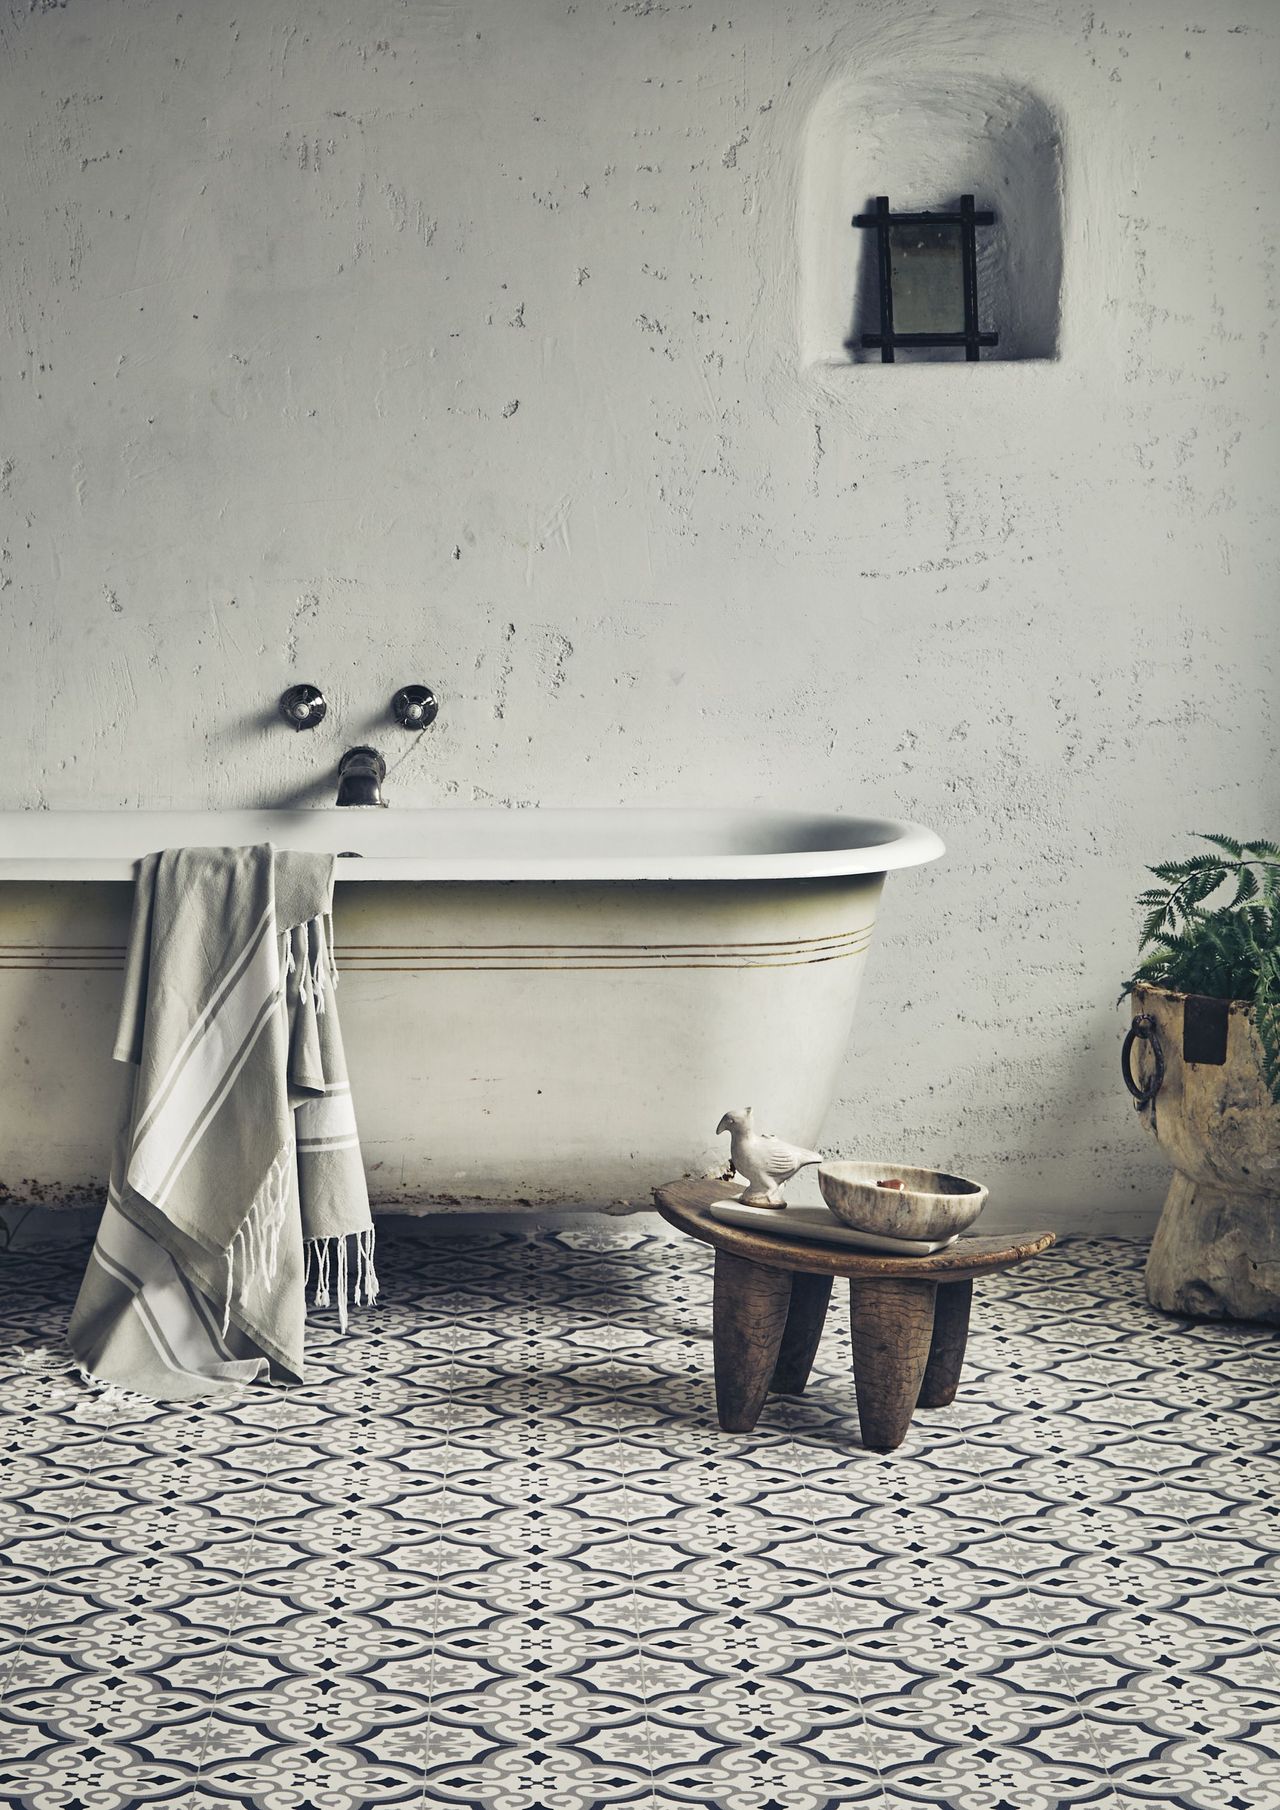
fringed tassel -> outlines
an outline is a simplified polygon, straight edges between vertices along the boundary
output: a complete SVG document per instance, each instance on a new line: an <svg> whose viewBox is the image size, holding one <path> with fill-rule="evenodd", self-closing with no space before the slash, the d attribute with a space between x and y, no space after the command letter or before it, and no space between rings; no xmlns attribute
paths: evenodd
<svg viewBox="0 0 1280 1810"><path fill-rule="evenodd" d="M338 971L336 959L336 946L333 923L332 912L325 912L323 921L325 930L328 956L328 965L329 985L336 988L338 981Z"/></svg>
<svg viewBox="0 0 1280 1810"><path fill-rule="evenodd" d="M314 1304L325 1308L330 1305L329 1273L330 1267L330 1248L331 1240L313 1240L316 1249L317 1269Z"/></svg>
<svg viewBox="0 0 1280 1810"><path fill-rule="evenodd" d="M158 1404L154 1399L143 1396L118 1384L103 1381L82 1365L77 1367L80 1379L89 1386L90 1393L79 1401L72 1410L72 1417L81 1421L102 1419L117 1414L127 1413L135 1415L154 1414Z"/></svg>
<svg viewBox="0 0 1280 1810"><path fill-rule="evenodd" d="M296 926L282 937L282 969L286 984L289 976L297 974L297 997L304 1005L314 999L317 1014L325 1012L327 991L337 984L337 971L333 953L332 914L326 914Z"/></svg>
<svg viewBox="0 0 1280 1810"><path fill-rule="evenodd" d="M358 1235L364 1278L364 1296L367 1305L373 1305L378 1299L380 1290L374 1262L374 1250L375 1234L374 1229L371 1225L368 1230Z"/></svg>
<svg viewBox="0 0 1280 1810"><path fill-rule="evenodd" d="M227 1248L224 1309L222 1331L224 1338L229 1330L232 1302L235 1294L237 1265L236 1246L240 1246L240 1291L256 1280L269 1289L275 1278L290 1196L290 1174L294 1156L293 1144L290 1140L275 1157L249 1210Z"/></svg>
<svg viewBox="0 0 1280 1810"><path fill-rule="evenodd" d="M307 1241L305 1258L304 1291L311 1276L314 1257L315 1283L312 1304L317 1307L336 1306L339 1318L339 1330L345 1333L348 1328L348 1305L373 1305L379 1297L379 1285L373 1261L374 1231L370 1228L354 1234ZM348 1257L348 1235L355 1240L354 1263ZM330 1274L331 1261L333 1278L331 1287Z"/></svg>
<svg viewBox="0 0 1280 1810"><path fill-rule="evenodd" d="M316 918L308 928L315 946L312 967L312 987L317 1015L325 1011L326 976L328 968L328 951L326 945L323 918Z"/></svg>
<svg viewBox="0 0 1280 1810"><path fill-rule="evenodd" d="M277 1273L281 1239L284 1228L284 1215L281 1214L273 1218L269 1228L269 1238L267 1254L267 1270L269 1275L273 1276Z"/></svg>
<svg viewBox="0 0 1280 1810"><path fill-rule="evenodd" d="M230 1324L230 1314L234 1283L234 1256L236 1244L242 1232L238 1229L227 1247L224 1304L224 1310L221 1331L223 1338L227 1336Z"/></svg>
<svg viewBox="0 0 1280 1810"><path fill-rule="evenodd" d="M356 1246L356 1262L353 1301L355 1305L371 1306L376 1302L378 1294L378 1284L373 1265L373 1247L374 1233L371 1227L367 1230L354 1234Z"/></svg>

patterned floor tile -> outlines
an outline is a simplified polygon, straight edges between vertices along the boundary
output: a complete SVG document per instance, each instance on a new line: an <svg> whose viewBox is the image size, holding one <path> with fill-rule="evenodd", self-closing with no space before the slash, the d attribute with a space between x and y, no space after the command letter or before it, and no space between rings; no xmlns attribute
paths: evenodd
<svg viewBox="0 0 1280 1810"><path fill-rule="evenodd" d="M459 1757L437 1764L433 1753L419 1786L424 1806L455 1806L462 1810L590 1810L632 1805L648 1810L653 1800L652 1778L642 1731L637 1724L628 1731L602 1731L587 1748L560 1746L543 1738L522 1746L491 1746L474 1732L459 1732Z"/></svg>
<svg viewBox="0 0 1280 1810"><path fill-rule="evenodd" d="M199 1793L206 1810L218 1805L262 1806L264 1810L360 1810L373 1805L416 1805L422 1798L421 1741L415 1732L406 1740L402 1730L385 1731L371 1749L315 1734L303 1741L289 1741L271 1727L216 1713L206 1737L199 1773Z"/></svg>
<svg viewBox="0 0 1280 1810"><path fill-rule="evenodd" d="M720 1748L702 1761L660 1768L655 1777L655 1793L650 1801L656 1810L705 1810L706 1805L735 1810L835 1810L836 1806L863 1806L876 1810L886 1801L879 1771L869 1753L856 1762L827 1759L821 1750L753 1742L743 1746Z"/></svg>
<svg viewBox="0 0 1280 1810"><path fill-rule="evenodd" d="M1073 1242L979 1290L965 1379L953 1408L920 1417L897 1454L861 1451L844 1313L833 1312L804 1398L770 1398L753 1436L725 1436L715 1427L707 1253L663 1229L620 1219L535 1234L382 1233L383 1304L340 1337L330 1315L313 1325L305 1384L254 1390L218 1408L103 1402L56 1355L85 1254L76 1247L9 1253L4 1304L0 1638L0 1796L26 1809L246 1806L246 1810L355 1810L379 1804L483 1810L828 1810L862 1803L877 1810L1272 1810L1280 1804L1277 1513L1270 1475L1276 1428L1269 1339L1260 1329L1169 1321L1144 1303L1140 1251L1119 1241Z"/></svg>
<svg viewBox="0 0 1280 1810"><path fill-rule="evenodd" d="M75 1743L59 1736L12 1759L0 1760L0 1792L11 1810L70 1810L70 1806L84 1806L86 1810L139 1810L139 1806L179 1802L191 1791L198 1777L198 1751L191 1758L170 1760L156 1757L143 1745L122 1741L93 1740Z"/></svg>
<svg viewBox="0 0 1280 1810"><path fill-rule="evenodd" d="M50 1390L43 1409L18 1392L13 1412L0 1418L0 1497L4 1504L0 1525L4 1564L0 1568L0 1692L6 1690L27 1633L46 1609L50 1578L67 1557L80 1511L92 1508L92 1475L102 1443L102 1427L75 1419L75 1402L69 1387Z"/></svg>
<svg viewBox="0 0 1280 1810"><path fill-rule="evenodd" d="M1280 1801L1280 1761L1271 1743L1195 1737L1164 1742L1153 1756L1117 1767L1114 1779L1127 1798L1149 1806L1169 1806L1171 1810L1269 1810Z"/></svg>
<svg viewBox="0 0 1280 1810"><path fill-rule="evenodd" d="M908 1805L947 1810L1067 1810L1068 1806L1098 1806L1100 1810L1113 1810L1112 1779L1092 1755L1082 1760L1069 1751L1080 1742L1057 1738L1051 1730L1026 1743L1008 1747L986 1738L935 1748L928 1758L887 1766L883 1775L889 1801L895 1807Z"/></svg>

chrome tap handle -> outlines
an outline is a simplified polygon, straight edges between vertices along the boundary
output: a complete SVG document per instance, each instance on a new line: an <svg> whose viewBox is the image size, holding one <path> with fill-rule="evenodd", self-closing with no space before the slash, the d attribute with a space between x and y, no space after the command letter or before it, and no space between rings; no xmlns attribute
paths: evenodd
<svg viewBox="0 0 1280 1810"><path fill-rule="evenodd" d="M283 719L296 731L313 729L321 723L327 714L327 702L318 688L309 684L299 684L291 687L282 694L279 701L279 712Z"/></svg>
<svg viewBox="0 0 1280 1810"><path fill-rule="evenodd" d="M392 712L397 722L404 728L411 731L422 730L434 721L438 713L438 703L432 691L425 685L415 684L402 687L392 699Z"/></svg>

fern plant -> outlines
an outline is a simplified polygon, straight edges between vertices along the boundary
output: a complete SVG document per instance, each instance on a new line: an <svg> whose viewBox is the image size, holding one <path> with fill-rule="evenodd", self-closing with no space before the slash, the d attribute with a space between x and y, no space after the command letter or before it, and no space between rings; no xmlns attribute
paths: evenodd
<svg viewBox="0 0 1280 1810"><path fill-rule="evenodd" d="M1139 894L1138 903L1146 910L1138 952L1148 951L1122 990L1121 999L1139 985L1155 985L1174 991L1246 1002L1252 1006L1262 1051L1264 1077L1273 1099L1280 1104L1280 844L1265 840L1242 843L1224 835L1199 835L1214 851L1147 869L1161 884ZM1234 893L1219 904L1214 897L1231 884Z"/></svg>

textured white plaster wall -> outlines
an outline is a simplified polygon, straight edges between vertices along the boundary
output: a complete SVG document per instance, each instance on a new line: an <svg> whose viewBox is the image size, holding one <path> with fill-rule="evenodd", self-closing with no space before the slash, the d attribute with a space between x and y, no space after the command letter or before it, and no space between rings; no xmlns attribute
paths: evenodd
<svg viewBox="0 0 1280 1810"><path fill-rule="evenodd" d="M947 862L894 880L829 1143L851 1153L917 1153L988 1178L1004 1204L1075 1227L1145 1225L1166 1178L1118 1083L1116 987L1130 956L1139 870L1193 828L1276 831L1275 417L1269 394L1277 300L1275 0L1116 0L1116 4L657 0L309 0L8 0L0 20L0 804L41 809L327 799L340 747L374 734L391 755L393 802L799 804L912 815L945 835ZM873 142L947 70L1033 93L1061 125L1064 260L1057 362L834 369L801 357L805 129L826 96L875 68L885 77ZM296 677L320 681L333 703L323 731L294 738L271 718L276 694ZM437 686L442 716L420 743L383 726L387 698L416 677ZM896 185L888 167L871 169L847 211Z"/></svg>

